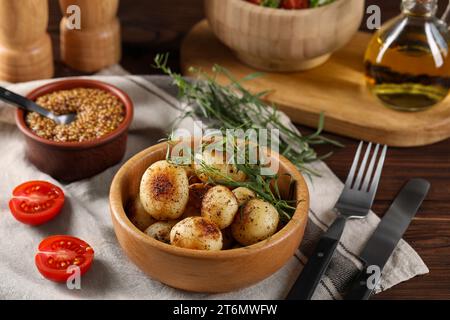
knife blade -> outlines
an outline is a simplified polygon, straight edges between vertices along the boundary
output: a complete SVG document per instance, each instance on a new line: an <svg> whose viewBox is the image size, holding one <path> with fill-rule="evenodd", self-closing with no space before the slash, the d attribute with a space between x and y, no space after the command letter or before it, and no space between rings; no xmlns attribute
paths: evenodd
<svg viewBox="0 0 450 320"><path fill-rule="evenodd" d="M396 198L379 224L360 255L361 260L364 262L364 267L355 281L353 286L344 299L347 300L368 300L379 284L384 266L387 262L400 241L429 191L430 185L428 181L421 179L412 179L405 185Z"/></svg>

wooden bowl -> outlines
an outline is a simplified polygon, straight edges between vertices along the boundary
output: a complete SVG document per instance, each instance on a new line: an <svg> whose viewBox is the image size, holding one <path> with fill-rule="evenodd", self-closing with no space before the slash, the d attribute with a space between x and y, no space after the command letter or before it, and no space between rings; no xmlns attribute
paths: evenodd
<svg viewBox="0 0 450 320"><path fill-rule="evenodd" d="M145 170L154 162L165 159L167 149L166 144L162 143L154 146L138 154L131 159L119 170L112 183L110 193L110 208L114 229L119 242L124 251L133 262L149 276L175 288L196 292L227 292L249 286L263 280L277 271L293 256L303 238L308 216L309 200L308 190L304 179L293 164L283 157L276 155L271 155L274 160L280 162L279 173L289 173L297 183L295 193L296 199L301 200L293 217L287 225L269 239L245 248L226 250L215 252L186 249L173 246L160 242L146 235L134 226L128 218L124 209L129 202L135 199L138 193L141 178ZM280 190L285 194L289 188L287 181L281 181Z"/></svg>
<svg viewBox="0 0 450 320"><path fill-rule="evenodd" d="M327 61L333 52L339 49L349 42L360 26L364 13L364 0L337 0L333 3L317 8L297 10L276 9L258 6L243 0L205 0L206 16L215 35L226 45L232 49L237 57L243 62L255 68L264 70L281 72L307 70L320 65Z"/></svg>
<svg viewBox="0 0 450 320"><path fill-rule="evenodd" d="M25 137L26 146L25 150L27 159L36 166L39 170L48 174L58 180L65 182L71 182L91 177L120 162L125 154L126 149L128 129L131 123L133 116L133 103L126 93L112 85L100 81L83 79L69 79L58 81L39 87L28 94L27 98L35 100L40 96L59 90L66 90L76 88L94 88L106 91L119 98L125 107L125 119L117 129L109 134L98 139L82 142L58 142L47 140L36 135L28 126L25 120L26 112L20 109L17 110L16 117L16 121L17 125Z"/></svg>

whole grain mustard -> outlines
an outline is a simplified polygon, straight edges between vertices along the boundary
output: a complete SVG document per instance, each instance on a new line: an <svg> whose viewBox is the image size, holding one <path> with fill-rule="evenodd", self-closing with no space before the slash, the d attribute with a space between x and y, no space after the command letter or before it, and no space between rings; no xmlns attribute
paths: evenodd
<svg viewBox="0 0 450 320"><path fill-rule="evenodd" d="M123 103L115 96L103 90L88 88L75 88L75 89L55 91L37 98L36 103L58 115L73 113L77 114L76 120L68 125L60 125L50 119L33 112L28 113L26 117L26 123L34 133L43 138L59 142L80 142L92 140L100 138L110 133L119 127L125 118L125 109Z"/></svg>

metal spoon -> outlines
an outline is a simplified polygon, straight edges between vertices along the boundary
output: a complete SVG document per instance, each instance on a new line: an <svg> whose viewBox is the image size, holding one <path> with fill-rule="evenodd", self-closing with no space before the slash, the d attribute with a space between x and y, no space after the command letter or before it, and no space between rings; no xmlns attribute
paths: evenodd
<svg viewBox="0 0 450 320"><path fill-rule="evenodd" d="M0 86L0 100L13 104L18 107L27 111L35 112L45 117L53 120L57 123L67 125L74 121L76 117L76 113L72 113L66 114L60 116L56 115L50 111L40 106L31 100L10 91Z"/></svg>

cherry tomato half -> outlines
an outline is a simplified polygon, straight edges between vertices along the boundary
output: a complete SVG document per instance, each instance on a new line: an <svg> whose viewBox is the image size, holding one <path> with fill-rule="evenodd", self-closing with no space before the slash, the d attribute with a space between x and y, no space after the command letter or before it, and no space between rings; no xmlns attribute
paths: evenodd
<svg viewBox="0 0 450 320"><path fill-rule="evenodd" d="M48 182L42 181L30 181L18 186L13 190L13 194L9 204L10 211L17 220L23 223L33 225L40 225L54 218L58 214L59 214L63 206L65 197L62 189Z"/></svg>
<svg viewBox="0 0 450 320"><path fill-rule="evenodd" d="M82 240L71 236L57 235L55 236L51 236L45 239L39 244L38 251L35 257L35 264L41 274L48 279L57 282L65 282L73 274L66 271L71 266L78 266L80 269L80 276L87 272L91 265L94 258L94 251L91 246Z"/></svg>

